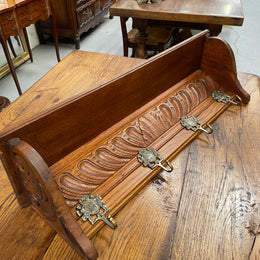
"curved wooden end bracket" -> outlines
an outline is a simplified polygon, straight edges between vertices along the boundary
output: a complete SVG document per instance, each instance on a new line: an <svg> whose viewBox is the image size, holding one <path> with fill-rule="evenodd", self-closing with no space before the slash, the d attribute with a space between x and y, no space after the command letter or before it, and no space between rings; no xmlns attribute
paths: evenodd
<svg viewBox="0 0 260 260"><path fill-rule="evenodd" d="M235 59L234 54L231 48L228 43L221 39L217 37L207 37L205 40L204 47L202 55L201 64L201 70L210 75L221 87L224 91L231 92L237 95L241 98L243 103L248 103L250 99L250 95L243 89L237 77L237 73Z"/></svg>
<svg viewBox="0 0 260 260"><path fill-rule="evenodd" d="M97 259L98 254L92 243L84 233L70 211L62 195L58 189L58 187L47 165L43 159L34 148L33 148L27 143L17 138L8 141L8 145L11 158L24 186L25 191L27 198L31 205L57 233L73 247L83 258L92 260Z"/></svg>

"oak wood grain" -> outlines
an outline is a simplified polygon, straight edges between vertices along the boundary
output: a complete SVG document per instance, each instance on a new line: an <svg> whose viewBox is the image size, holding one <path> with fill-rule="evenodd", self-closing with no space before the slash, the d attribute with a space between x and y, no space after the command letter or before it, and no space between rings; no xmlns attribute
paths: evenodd
<svg viewBox="0 0 260 260"><path fill-rule="evenodd" d="M259 173L260 162L259 158L260 138L258 129L259 123L259 79L253 76L247 80L246 88L253 99L248 106L237 107L232 105L217 121L213 126L218 130L208 137L202 136L193 142L189 155L186 174L178 216L176 231L174 239L172 259L178 258L183 259L248 259L254 244L254 235L250 234L249 227L255 228L259 225L260 215L254 213L259 211L259 186L260 182Z"/></svg>

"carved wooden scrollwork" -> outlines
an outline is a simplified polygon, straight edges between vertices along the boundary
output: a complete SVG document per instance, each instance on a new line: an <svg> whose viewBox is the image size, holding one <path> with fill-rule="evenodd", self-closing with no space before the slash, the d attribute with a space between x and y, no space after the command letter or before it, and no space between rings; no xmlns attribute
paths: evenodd
<svg viewBox="0 0 260 260"><path fill-rule="evenodd" d="M22 151L16 148L18 147L11 146L10 151L13 162L17 169L17 173L18 173L25 190L27 198L32 206L49 221L54 222L57 218L56 214L55 207L51 198L49 197L48 192L42 180L36 171L35 172L31 164L26 161Z"/></svg>
<svg viewBox="0 0 260 260"><path fill-rule="evenodd" d="M187 114L207 98L215 88L215 83L208 79L206 75L201 75L201 77L196 79L180 88L176 94L176 91L141 115L133 122L128 125L115 136L101 145L95 150L88 154L78 162L78 164L60 174L57 180L58 185L68 205L72 207L77 203L77 200L85 194L89 194L96 188L105 181L137 155L139 149L148 146L160 136L176 124L177 124L182 116Z"/></svg>

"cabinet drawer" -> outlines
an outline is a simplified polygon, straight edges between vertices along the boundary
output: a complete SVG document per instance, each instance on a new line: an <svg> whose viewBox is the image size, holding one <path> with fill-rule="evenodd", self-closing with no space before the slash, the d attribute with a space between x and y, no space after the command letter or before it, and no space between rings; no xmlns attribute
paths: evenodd
<svg viewBox="0 0 260 260"><path fill-rule="evenodd" d="M77 15L78 27L81 28L87 23L91 20L94 19L95 14L97 14L100 10L101 9L100 4L100 0L97 0L93 1L89 1L85 4L81 6L81 7L77 9Z"/></svg>
<svg viewBox="0 0 260 260"><path fill-rule="evenodd" d="M32 1L24 5L18 6L16 9L17 16L19 20L19 25L20 23L21 27L26 27L34 23L40 19L45 20L47 19L49 15L48 8L48 2L43 0L35 0L37 1ZM39 8L39 6L42 6L42 8Z"/></svg>
<svg viewBox="0 0 260 260"><path fill-rule="evenodd" d="M17 35L19 34L19 28L17 27L16 18L14 11L10 11L2 14L0 16L1 30L2 28L3 33L6 38L10 36Z"/></svg>

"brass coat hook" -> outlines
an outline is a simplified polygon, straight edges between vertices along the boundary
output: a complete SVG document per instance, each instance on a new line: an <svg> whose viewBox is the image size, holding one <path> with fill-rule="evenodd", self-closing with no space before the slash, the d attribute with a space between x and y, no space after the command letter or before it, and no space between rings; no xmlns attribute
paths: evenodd
<svg viewBox="0 0 260 260"><path fill-rule="evenodd" d="M145 166L147 166L153 169L158 166L160 167L167 172L171 172L173 169L173 167L171 163L166 160L165 161L167 164L169 168L166 168L163 164L162 166L163 159L156 151L154 148L143 148L139 150L138 155L137 157L139 162L143 164Z"/></svg>
<svg viewBox="0 0 260 260"><path fill-rule="evenodd" d="M209 131L205 129L202 127L202 123L200 122L199 121L196 117L192 116L182 116L181 119L181 125L187 129L196 132L197 130L201 130L208 134L209 134L213 133L213 129L211 125L207 123L206 125L207 125L210 130Z"/></svg>

